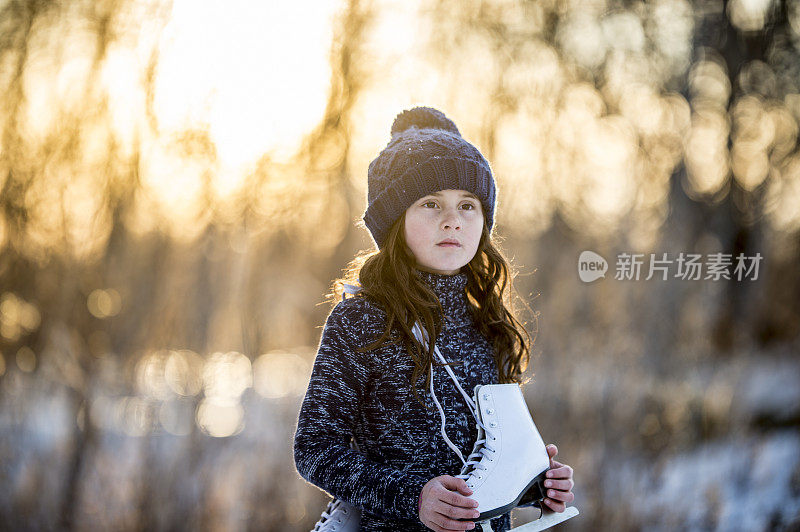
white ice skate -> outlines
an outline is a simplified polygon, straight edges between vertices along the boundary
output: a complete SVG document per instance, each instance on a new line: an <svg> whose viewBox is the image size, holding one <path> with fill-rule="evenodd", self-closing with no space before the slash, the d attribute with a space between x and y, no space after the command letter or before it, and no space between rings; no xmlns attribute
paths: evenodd
<svg viewBox="0 0 800 532"><path fill-rule="evenodd" d="M475 399L478 415L481 422L478 426L478 438L471 454L457 477L464 479L474 493L469 496L478 502L479 522L504 514L518 506L525 496L524 503L537 501L544 498L545 489L543 484L550 461L545 445L532 420L519 387L516 383L475 386Z"/></svg>
<svg viewBox="0 0 800 532"><path fill-rule="evenodd" d="M431 377L430 388L432 398L440 413L442 423L441 433L447 444L459 457L464 465L457 478L462 478L473 491L470 497L478 502L479 517L475 521L481 524L483 531L491 531L490 519L504 514L516 507L533 505L542 501L546 492L543 484L549 467L550 459L543 441L536 428L517 384L476 385L472 399L463 389L449 365L444 365L445 369L464 398L476 421L479 435L467 460L447 436L445 430L446 422L444 412L435 394ZM577 515L577 508L569 507L564 512L542 514L538 520L514 529L520 532L532 532L546 529ZM416 323L413 332L418 341L424 345L427 340L427 333ZM443 363L448 364L438 347L434 346L435 355Z"/></svg>

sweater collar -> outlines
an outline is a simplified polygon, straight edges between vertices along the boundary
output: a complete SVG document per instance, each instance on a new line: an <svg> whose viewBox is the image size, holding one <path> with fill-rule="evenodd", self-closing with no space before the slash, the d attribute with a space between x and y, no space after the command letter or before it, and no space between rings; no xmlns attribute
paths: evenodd
<svg viewBox="0 0 800 532"><path fill-rule="evenodd" d="M439 300L441 304L446 318L445 322L450 322L456 324L460 324L469 322L469 317L466 294L467 276L463 271L453 275L448 275L433 273L426 271L415 269L414 272L427 285L432 289Z"/></svg>

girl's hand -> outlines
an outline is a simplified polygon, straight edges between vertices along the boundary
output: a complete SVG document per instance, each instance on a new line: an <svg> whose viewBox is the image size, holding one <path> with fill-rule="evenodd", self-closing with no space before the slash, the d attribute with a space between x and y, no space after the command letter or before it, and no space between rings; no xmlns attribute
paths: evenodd
<svg viewBox="0 0 800 532"><path fill-rule="evenodd" d="M544 502L551 511L557 512L561 512L565 511L566 505L574 500L574 495L571 491L574 485L573 478L573 469L569 466L553 460L559 451L554 444L548 444L547 451L550 457L550 465L551 469L547 472L547 480L544 482L546 490ZM542 510L548 511L543 505Z"/></svg>
<svg viewBox="0 0 800 532"><path fill-rule="evenodd" d="M468 521L459 521L459 519L473 519L479 516L477 509L478 502L467 497L473 492L466 484L465 480L448 475L442 475L432 479L424 485L420 495L420 501L419 518L424 525L437 532L470 530L475 528L474 522Z"/></svg>

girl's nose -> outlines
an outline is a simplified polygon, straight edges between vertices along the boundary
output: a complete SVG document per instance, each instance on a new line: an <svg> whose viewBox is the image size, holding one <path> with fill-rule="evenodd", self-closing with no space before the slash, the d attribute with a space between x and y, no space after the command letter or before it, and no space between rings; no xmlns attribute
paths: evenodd
<svg viewBox="0 0 800 532"><path fill-rule="evenodd" d="M445 213L443 221L443 229L460 229L460 221L455 213L451 211Z"/></svg>

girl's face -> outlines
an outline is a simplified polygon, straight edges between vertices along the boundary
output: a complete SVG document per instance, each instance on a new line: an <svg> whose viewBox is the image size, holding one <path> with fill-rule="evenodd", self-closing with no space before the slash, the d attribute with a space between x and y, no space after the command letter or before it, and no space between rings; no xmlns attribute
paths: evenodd
<svg viewBox="0 0 800 532"><path fill-rule="evenodd" d="M461 267L469 263L477 252L484 223L484 218L480 201L471 192L449 189L439 191L419 199L406 210L404 236L419 269L441 274L452 275L458 273Z"/></svg>

